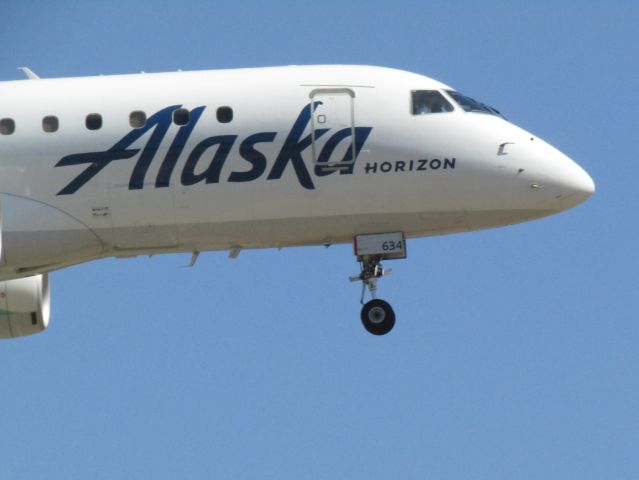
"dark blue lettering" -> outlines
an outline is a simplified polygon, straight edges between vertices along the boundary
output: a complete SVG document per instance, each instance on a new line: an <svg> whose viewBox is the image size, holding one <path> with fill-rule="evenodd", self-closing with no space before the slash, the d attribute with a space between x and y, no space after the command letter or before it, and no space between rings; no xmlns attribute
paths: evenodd
<svg viewBox="0 0 639 480"><path fill-rule="evenodd" d="M151 161L171 122L171 112L181 105L174 105L161 110L148 119L146 125L142 128L132 130L106 152L93 152L69 155L64 157L56 163L55 167L85 164L91 164L58 193L58 195L68 195L76 192L110 163L116 160L128 159L136 155L141 149L129 149L130 146L152 128L154 129L151 139L147 142L134 170L130 183L137 186L138 179L134 179L135 173L142 178L142 186L144 182L144 175Z"/></svg>
<svg viewBox="0 0 639 480"><path fill-rule="evenodd" d="M280 179L289 161L293 166L296 174L301 185L307 189L313 189L315 188L301 154L304 150L310 146L313 140L313 133L310 134L300 140L300 139L310 120L311 114L311 104L307 104L302 110L288 135L282 148L267 178L270 180L276 179ZM315 129L314 134L315 140L319 138L326 133L329 129ZM314 102L314 108L322 104L322 102Z"/></svg>
<svg viewBox="0 0 639 480"><path fill-rule="evenodd" d="M181 179L182 185L189 186L205 180L207 184L214 183L218 183L222 168L229 153L238 135L223 135L208 138L199 143L194 149L189 156L182 172ZM214 146L218 147L208 167L202 173L196 174L195 169L201 157L207 149Z"/></svg>
<svg viewBox="0 0 639 480"><path fill-rule="evenodd" d="M254 180L260 177L264 172L266 168L267 162L265 155L255 149L255 144L260 143L269 143L273 142L276 136L276 132L264 132L250 135L241 143L239 151L241 157L252 165L251 170L244 172L232 172L229 177L228 182L246 182Z"/></svg>
<svg viewBox="0 0 639 480"><path fill-rule="evenodd" d="M181 106L177 105L163 109L152 116L147 122L144 128L132 130L120 143L127 146L152 127L155 127L151 136L144 148L133 170L129 184L129 190L142 189L145 181L145 176L152 161L172 121L172 112Z"/></svg>
<svg viewBox="0 0 639 480"><path fill-rule="evenodd" d="M348 127L337 132L331 137L327 141L319 154L315 168L315 176L325 176L331 174L338 168L341 174L352 174L354 169L353 152L353 143L350 144L341 161L327 165L337 146L345 139L351 136L354 130ZM355 161L357 158L362 148L372 129L369 127L355 127Z"/></svg>
<svg viewBox="0 0 639 480"><path fill-rule="evenodd" d="M57 194L68 195L76 192L113 161L132 158L139 155L131 173L129 184L129 190L144 189L146 175L172 123L172 112L182 105L172 105L153 114L142 128L133 129L106 151L67 155L56 163L55 167L89 164L86 168ZM280 179L290 162L301 186L311 191L315 187L302 153L317 140L328 132L329 128L319 128L303 137L311 118L311 103L302 109L287 136L267 177L269 180ZM237 135L219 135L202 140L190 153L181 172L181 185L191 185L204 181L208 183L218 183L225 163L237 139ZM334 133L323 146L319 152L313 173L320 178L338 170L343 174L353 174L355 161L373 128L370 127L343 128ZM260 178L267 169L268 158L255 147L259 143L273 143L278 132L260 132L247 137L240 143L239 156L251 165L248 171L230 172L228 182L248 182ZM206 107L201 105L190 112L190 123L179 128L159 167L155 183L156 188L169 187L173 173L186 145ZM202 156L212 147L217 147L209 163L201 173L195 173ZM353 136L341 160L332 163L331 158L341 143L347 141ZM140 148L130 148L146 134L150 134L144 146ZM443 160L443 168L455 168L455 158ZM377 172L378 165L366 163L366 173ZM426 166L428 160L422 160L420 166ZM385 171L387 165L381 164L380 169ZM315 102L314 107L320 106L322 102Z"/></svg>
<svg viewBox="0 0 639 480"><path fill-rule="evenodd" d="M205 108L204 106L193 109L190 113L190 122L186 125L181 126L172 143L162 163L157 176L155 184L156 187L168 187L170 183L170 179L178 159L182 152L186 143Z"/></svg>
<svg viewBox="0 0 639 480"><path fill-rule="evenodd" d="M61 190L56 195L68 195L76 192L92 178L111 162L115 160L127 159L132 157L138 153L140 149L130 149L132 150L117 151L95 152L69 155L62 158L54 167L77 165L91 163L86 169Z"/></svg>
<svg viewBox="0 0 639 480"><path fill-rule="evenodd" d="M365 167L365 173L376 173L377 171L377 163L367 163Z"/></svg>

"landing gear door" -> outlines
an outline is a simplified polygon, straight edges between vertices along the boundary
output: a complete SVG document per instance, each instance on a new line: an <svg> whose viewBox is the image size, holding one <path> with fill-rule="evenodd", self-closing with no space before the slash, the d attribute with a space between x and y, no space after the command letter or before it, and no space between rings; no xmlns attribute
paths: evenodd
<svg viewBox="0 0 639 480"><path fill-rule="evenodd" d="M403 259L407 258L405 239L403 233L399 232L388 233L357 235L354 238L354 246L355 254L358 258L377 257L383 260L398 259Z"/></svg>
<svg viewBox="0 0 639 480"><path fill-rule="evenodd" d="M354 119L354 92L349 89L317 89L310 92L311 104L312 147L314 162L319 166L336 168L353 166L356 156L356 149Z"/></svg>

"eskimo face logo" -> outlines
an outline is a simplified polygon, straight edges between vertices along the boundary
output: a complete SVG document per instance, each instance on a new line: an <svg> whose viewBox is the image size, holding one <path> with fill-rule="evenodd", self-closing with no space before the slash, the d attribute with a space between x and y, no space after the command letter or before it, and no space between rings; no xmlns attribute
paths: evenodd
<svg viewBox="0 0 639 480"><path fill-rule="evenodd" d="M69 195L75 193L112 162L129 159L140 153L132 171L129 183L129 190L144 188L146 175L172 122L172 112L182 105L173 105L160 110L149 118L145 126L131 131L106 151L75 154L64 156L54 167L88 164L87 168L78 175L61 190L57 195ZM180 176L181 185L188 186L203 182L210 184L219 183L223 167L239 135L219 135L207 138L198 143L189 154ZM270 180L280 179L287 166L291 164L301 186L307 189L315 189L314 183L302 155L312 144L312 134L303 135L310 121L312 104L308 104L301 111L286 138L266 178ZM331 158L339 144L355 134L348 149L341 160L346 165L338 170L340 174L352 174L354 165L353 154L356 160L373 127L357 127L335 131L327 140L319 152L313 173L317 177L328 176L337 170L324 168L327 163L336 164ZM268 161L265 155L256 148L257 144L275 142L278 132L258 132L243 139L239 146L239 156L251 166L249 170L230 172L227 182L249 182L261 177L266 173ZM200 106L191 110L189 123L180 127L162 161L154 184L156 188L169 187L174 170L187 142L206 107ZM143 148L129 148L148 131L153 131ZM315 129L315 139L322 137L331 129ZM205 155L210 157L208 167L201 172ZM313 108L319 106L322 102L315 102Z"/></svg>

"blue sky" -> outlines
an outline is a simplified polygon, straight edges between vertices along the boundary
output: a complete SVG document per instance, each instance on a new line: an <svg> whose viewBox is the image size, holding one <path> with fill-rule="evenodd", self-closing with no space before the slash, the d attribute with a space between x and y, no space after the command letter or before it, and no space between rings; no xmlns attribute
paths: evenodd
<svg viewBox="0 0 639 480"><path fill-rule="evenodd" d="M325 2L70 2L54 2L4 2L0 22L0 80L21 78L15 67L26 65L44 77L312 63L357 63L398 67L435 77L500 109L509 119L554 144L581 164L596 180L597 194L577 209L539 221L501 229L410 241L408 260L393 262L394 275L381 282L381 295L393 303L399 319L395 331L381 339L366 334L359 321L358 286L346 280L359 269L348 246L249 251L230 261L223 252L203 254L194 268L185 268L189 255L98 261L52 274L53 322L44 334L0 344L0 479L65 478L254 478L621 479L639 479L639 310L637 241L639 201L636 193L639 15L637 2L411 2L405 1Z"/></svg>

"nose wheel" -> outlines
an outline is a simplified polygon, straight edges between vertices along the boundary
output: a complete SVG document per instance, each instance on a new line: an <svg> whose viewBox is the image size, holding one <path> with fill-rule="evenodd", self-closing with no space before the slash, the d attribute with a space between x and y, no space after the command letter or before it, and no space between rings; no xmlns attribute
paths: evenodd
<svg viewBox="0 0 639 480"><path fill-rule="evenodd" d="M350 281L362 281L362 289L360 302L363 306L360 317L364 328L371 334L380 336L389 333L394 327L396 318L393 309L389 303L376 297L378 279L391 273L391 269L385 270L380 261L388 259L406 258L405 242L402 233L360 235L355 237L354 244L356 256L361 265L361 271L359 275L350 277ZM371 300L364 304L364 299L367 291L371 293Z"/></svg>
<svg viewBox="0 0 639 480"><path fill-rule="evenodd" d="M383 300L379 299L372 299L363 306L361 313L361 320L366 330L371 334L380 336L389 333L395 325L395 314L390 304Z"/></svg>

